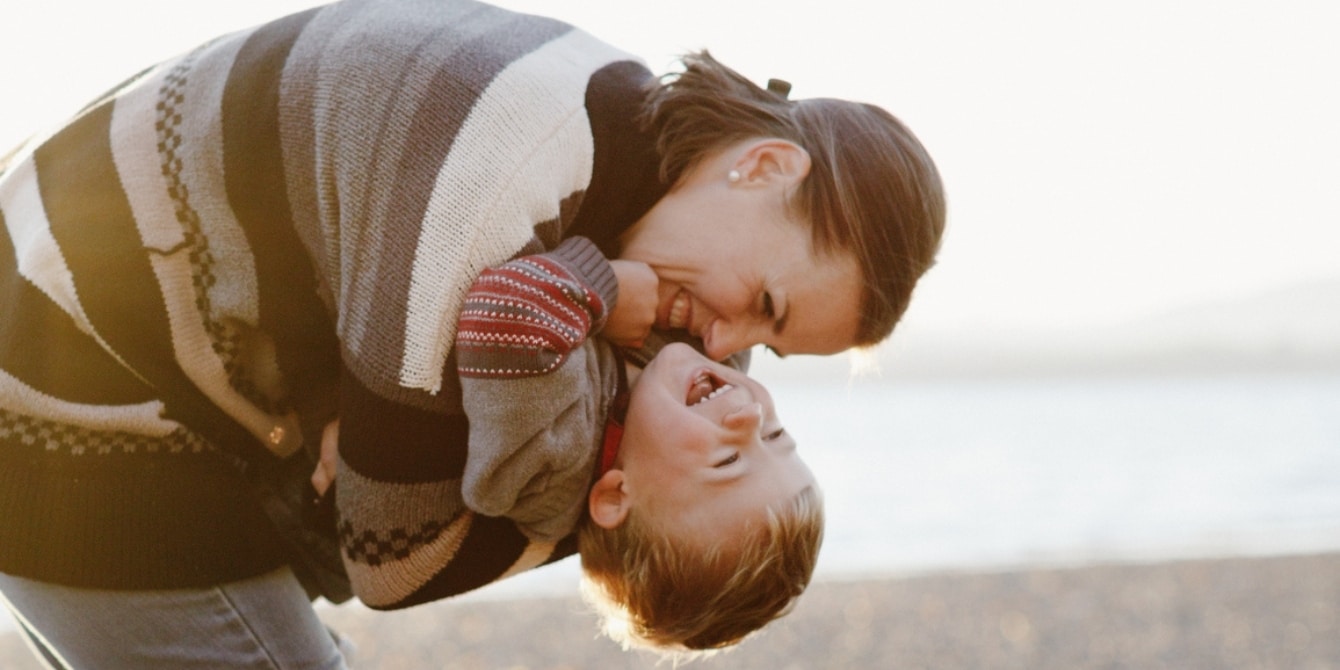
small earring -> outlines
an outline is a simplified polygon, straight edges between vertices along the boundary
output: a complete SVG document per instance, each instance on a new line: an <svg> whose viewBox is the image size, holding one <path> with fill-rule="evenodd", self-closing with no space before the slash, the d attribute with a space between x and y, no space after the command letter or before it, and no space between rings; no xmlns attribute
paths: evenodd
<svg viewBox="0 0 1340 670"><path fill-rule="evenodd" d="M739 171L733 169L728 172L728 181L732 183L740 182L741 176Z"/></svg>

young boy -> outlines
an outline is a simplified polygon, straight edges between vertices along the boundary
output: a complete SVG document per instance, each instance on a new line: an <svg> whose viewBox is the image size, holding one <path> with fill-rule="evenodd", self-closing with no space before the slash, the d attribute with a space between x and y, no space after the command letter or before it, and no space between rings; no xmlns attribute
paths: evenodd
<svg viewBox="0 0 1340 670"><path fill-rule="evenodd" d="M733 644L787 611L810 580L822 534L822 505L813 475L796 453L794 440L782 428L767 390L737 369L711 361L683 343L668 344L642 369L625 362L618 349L591 337L605 326L620 289L612 267L591 242L576 237L544 255L523 257L484 272L472 287L460 318L455 353L471 435L463 483L464 504L479 514L512 518L533 541L556 541L577 530L584 577L584 594L604 617L606 632L620 642L670 651L717 649Z"/></svg>

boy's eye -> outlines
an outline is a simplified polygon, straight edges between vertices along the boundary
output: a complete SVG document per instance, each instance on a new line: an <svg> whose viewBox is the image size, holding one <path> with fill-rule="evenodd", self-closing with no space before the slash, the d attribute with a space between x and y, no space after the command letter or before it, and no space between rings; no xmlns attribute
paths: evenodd
<svg viewBox="0 0 1340 670"><path fill-rule="evenodd" d="M770 292L763 292L762 305L763 313L767 318L771 319L775 318L775 306Z"/></svg>
<svg viewBox="0 0 1340 670"><path fill-rule="evenodd" d="M735 452L730 456L717 463L714 467L721 468L729 465L737 461L739 457L739 452Z"/></svg>

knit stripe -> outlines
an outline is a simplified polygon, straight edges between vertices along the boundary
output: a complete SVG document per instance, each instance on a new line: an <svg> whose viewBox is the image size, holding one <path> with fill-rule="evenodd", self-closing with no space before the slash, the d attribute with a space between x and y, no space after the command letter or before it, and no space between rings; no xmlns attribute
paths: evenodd
<svg viewBox="0 0 1340 670"><path fill-rule="evenodd" d="M261 514L228 469L207 452L200 435L215 444L234 443L241 448L257 448L254 438L205 399L174 363L165 306L115 165L109 136L114 102L91 108L32 154L47 222L91 326L166 402L87 410L78 425L103 424L106 431L92 431L63 423L36 421L7 411L0 444L0 570L62 583L107 588L138 588L197 585L244 577L276 565L276 545ZM5 395L7 408L32 408L38 404L22 393ZM51 405L32 414L58 419L64 411L80 411L71 405ZM192 427L162 434L170 425L159 414ZM140 430L162 437L142 442ZM41 468L31 461L40 447Z"/></svg>
<svg viewBox="0 0 1340 670"><path fill-rule="evenodd" d="M193 193L181 179L186 156L194 156L192 138L182 134L188 79L197 54L192 53L116 99L110 130L111 149L140 238L152 252L148 257L167 312L174 357L183 372L213 403L282 456L299 448L295 423L278 421L263 410L270 403L260 402L260 407L231 384L227 367L238 347L236 334L211 317L210 290L216 282L214 255L209 240L202 231L201 217L195 206L207 194ZM294 438L271 443L268 439L276 425L284 426L283 436Z"/></svg>
<svg viewBox="0 0 1340 670"><path fill-rule="evenodd" d="M245 487L213 459L164 454L103 455L95 452L63 457L55 464L47 453L47 467L35 468L27 464L31 457L21 444L25 434L11 431L0 414L0 571L68 585L93 588L134 589L205 586L255 575L280 565L278 543L260 509L250 501Z"/></svg>
<svg viewBox="0 0 1340 670"><path fill-rule="evenodd" d="M113 106L109 103L94 108L69 125L35 152L34 161L40 178L41 196L49 218L51 233L71 271L76 292L92 325L133 368L147 374L159 353L172 350L158 289L113 161L109 135ZM136 314L136 319L124 319L125 314Z"/></svg>
<svg viewBox="0 0 1340 670"><path fill-rule="evenodd" d="M292 224L278 122L280 79L291 46L319 8L282 18L251 33L236 57L223 92L222 123L225 183L229 202L245 234L255 259L261 329L272 337L279 368L289 388L306 390L333 387L340 365L338 345L331 316L320 299L315 269Z"/></svg>
<svg viewBox="0 0 1340 670"><path fill-rule="evenodd" d="M473 515L473 521L465 538L448 565L434 576L417 594L396 604L397 607L406 607L426 602L449 595L461 593L481 587L499 579L511 569L526 552L529 542L512 521L504 518Z"/></svg>
<svg viewBox="0 0 1340 670"><path fill-rule="evenodd" d="M221 322L231 319L250 324L259 322L257 276L252 247L228 202L225 183L219 176L225 174L221 112L228 74L245 39L240 36L212 43L179 62L170 82L165 77L156 88L164 106L154 115L161 118L159 133L165 145L160 154L170 173L159 177L165 182L157 190L171 192L175 202L170 223L204 239L193 242L198 279L205 292L201 312L215 330ZM173 152L171 142L179 142L181 149Z"/></svg>
<svg viewBox="0 0 1340 670"><path fill-rule="evenodd" d="M6 400L0 410L0 414L8 412L37 421L65 424L82 430L118 432L136 436L135 440L146 442L146 451L153 451L152 440L167 438L173 433L184 429L179 423L162 417L164 406L159 400L136 401L130 400L125 404L109 404L105 398L91 398L83 401L53 396L0 369L0 396ZM58 448L76 450L91 446L87 444L61 444ZM50 449L55 450L58 446L52 445ZM107 385L99 379L99 384Z"/></svg>
<svg viewBox="0 0 1340 670"><path fill-rule="evenodd" d="M77 293L94 328L131 368L153 385L165 400L168 415L201 432L216 443L234 443L245 449L259 449L254 437L212 405L182 373L168 354L173 351L168 320L160 291L114 165L109 135L113 107L110 103L91 109L56 135L33 154L37 172L43 176L40 185L52 232L69 266Z"/></svg>
<svg viewBox="0 0 1340 670"><path fill-rule="evenodd" d="M554 559L557 552L564 550L563 543L547 542L530 542L522 553L512 565L496 579L501 579L516 575L544 564Z"/></svg>
<svg viewBox="0 0 1340 670"><path fill-rule="evenodd" d="M138 403L153 397L150 389L128 372L73 320L70 315L22 274L11 234L0 234L0 305L4 305L4 317L0 322L0 368L33 391L74 402L117 405ZM44 230L37 255L59 253L48 231ZM73 281L61 261L57 273L73 298ZM10 221L0 208L0 230L7 228ZM5 397L20 401L18 394L6 392ZM29 246L29 259L34 257Z"/></svg>
<svg viewBox="0 0 1340 670"><path fill-rule="evenodd" d="M51 232L38 183L35 165L31 157L16 164L0 185L0 210L6 213L6 227L15 251L18 274L30 281L73 319L80 330L97 337L81 306L68 265Z"/></svg>
<svg viewBox="0 0 1340 670"><path fill-rule="evenodd" d="M445 523L424 523L413 529L398 528L383 534L366 531L357 534L347 522L341 523L340 533L345 552L345 567L353 583L360 585L359 596L363 603L375 609L390 609L401 607L410 596L424 587L443 566L451 564L462 542L471 532L475 515L464 513Z"/></svg>
<svg viewBox="0 0 1340 670"><path fill-rule="evenodd" d="M324 74L350 59L378 59L382 64L392 59L368 43L367 35L377 35L377 14L366 4L343 2L325 6L308 24L291 48L280 83L279 127L294 228L318 266L323 295L329 300L348 294L344 264L350 260L341 254L341 220L367 221L362 205L365 192L353 198L344 194L359 185L335 182L333 167L341 162L334 157L341 156L365 167L366 182L381 184L381 173L367 149L382 147L377 135L368 133L344 133L335 129L334 123L342 117L357 119L373 127L385 121L381 106L400 97L365 94L383 81L380 77L365 77L346 86L323 87ZM345 311L344 305L334 304L336 310Z"/></svg>
<svg viewBox="0 0 1340 670"><path fill-rule="evenodd" d="M477 67L468 49L493 48L487 38L506 43L506 34L497 32L513 15L493 7L471 3L413 0L394 3L342 3L325 10L296 44L285 75L284 135L295 204L304 203L320 215L320 236L327 242L320 251L339 300L341 338L355 372L375 392L428 410L447 411L453 402L447 397L407 391L396 384L404 338L405 304L414 237L421 224L433 181L459 123L475 99L470 86L452 82L480 80L479 89L493 76L493 66ZM316 236L311 217L295 221L303 235Z"/></svg>
<svg viewBox="0 0 1340 670"><path fill-rule="evenodd" d="M461 413L443 415L392 402L366 388L356 377L346 371L341 381L341 415L340 458L365 477L386 482L409 483L460 478L464 472L469 432L467 418ZM395 453L395 458L388 458L387 453Z"/></svg>
<svg viewBox="0 0 1340 670"><path fill-rule="evenodd" d="M405 387L439 390L445 361L453 343L461 304L472 280L486 267L506 262L532 238L534 223L559 217L562 199L586 187L591 173L592 132L583 108L586 77L606 63L625 56L575 29L520 58L499 74L474 105L439 173L415 252L408 304L404 358L399 377ZM499 51L501 56L516 57L516 51ZM494 222L486 228L478 225L479 220Z"/></svg>

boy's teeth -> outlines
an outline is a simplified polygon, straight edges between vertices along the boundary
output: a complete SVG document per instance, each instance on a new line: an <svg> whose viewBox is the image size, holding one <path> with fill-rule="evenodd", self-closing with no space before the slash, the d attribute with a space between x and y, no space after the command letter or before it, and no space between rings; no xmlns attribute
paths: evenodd
<svg viewBox="0 0 1340 670"><path fill-rule="evenodd" d="M733 386L729 384L725 384L718 388L699 400L696 404L702 404L711 400L718 396L727 392L733 388Z"/></svg>
<svg viewBox="0 0 1340 670"><path fill-rule="evenodd" d="M712 382L708 376L704 375L695 380L689 392L689 396L686 403L694 405L698 404L707 398L713 390Z"/></svg>

